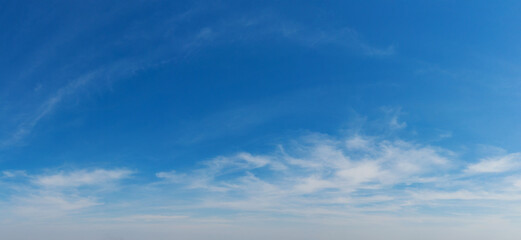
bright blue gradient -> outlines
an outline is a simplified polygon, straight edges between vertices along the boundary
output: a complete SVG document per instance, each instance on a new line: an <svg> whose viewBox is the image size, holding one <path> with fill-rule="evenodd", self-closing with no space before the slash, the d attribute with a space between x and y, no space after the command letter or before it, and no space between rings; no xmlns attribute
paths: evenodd
<svg viewBox="0 0 521 240"><path fill-rule="evenodd" d="M71 239L80 236L91 239L168 239L173 234L183 239L415 239L419 234L430 239L509 239L519 233L521 188L521 73L519 66L521 59L521 1L455 1L130 1L4 1L0 10L0 228L11 239ZM486 235L500 230L503 235Z"/></svg>

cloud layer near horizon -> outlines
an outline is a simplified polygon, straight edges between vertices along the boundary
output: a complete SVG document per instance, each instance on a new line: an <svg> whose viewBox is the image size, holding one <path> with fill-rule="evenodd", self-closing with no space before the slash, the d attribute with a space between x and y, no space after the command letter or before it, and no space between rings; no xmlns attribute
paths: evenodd
<svg viewBox="0 0 521 240"><path fill-rule="evenodd" d="M102 206L115 206L129 201L134 202L126 207L118 207L123 211L110 218L136 220L145 219L138 216L158 220L168 220L170 215L154 215L158 208L170 209L171 216L197 217L210 218L223 216L211 214L212 209L226 212L231 219L245 213L265 217L282 215L290 219L305 216L349 217L378 215L390 217L405 216L433 217L442 212L447 216L456 216L463 214L471 216L517 214L519 208L510 208L521 200L521 177L516 159L520 153L513 153L480 159L468 163L459 159L458 154L448 149L399 139L357 134L339 137L316 133L298 137L278 146L274 151L261 154L241 152L228 156L219 156L198 164L190 170L175 170L158 172L148 181L130 182L140 173L123 168L117 169L79 169L68 171L63 170L36 174L30 174L24 171L4 171L0 180L2 185L10 190L5 202L9 208L3 222L14 216L33 218L98 213ZM143 198L131 199L114 198L111 194L123 189L128 194L142 194ZM143 202L152 201L159 205L151 207ZM162 195L153 196L160 190Z"/></svg>
<svg viewBox="0 0 521 240"><path fill-rule="evenodd" d="M339 137L316 133L298 137L278 146L274 151L261 154L241 152L228 156L219 156L200 163L190 170L159 171L148 181L129 182L141 174L137 170L103 168L50 171L34 174L23 171L2 171L0 184L10 192L1 205L4 213L0 221L7 225L18 226L23 222L41 225L57 221L84 222L84 227L100 229L103 222L108 231L135 224L136 235L148 232L138 227L143 223L160 230L159 239L182 232L197 239L198 233L187 231L192 228L210 229L214 227L224 229L233 226L251 227L256 224L267 225L266 231L272 231L274 221L284 225L309 225L331 228L345 224L362 228L373 226L402 228L400 224L413 224L431 231L448 222L462 226L455 234L473 224L488 222L512 224L521 211L516 205L521 202L521 181L516 162L518 152L480 159L468 163L459 159L459 154L447 149L400 139L356 134ZM122 193L126 196L142 196L133 198L115 197L113 193ZM351 234L368 235L353 228ZM234 237L217 230L218 236ZM388 229L379 233L398 234ZM49 231L49 227L42 227L41 231ZM17 236L21 232L10 232ZM252 232L262 228L255 227ZM70 234L81 230L75 229Z"/></svg>

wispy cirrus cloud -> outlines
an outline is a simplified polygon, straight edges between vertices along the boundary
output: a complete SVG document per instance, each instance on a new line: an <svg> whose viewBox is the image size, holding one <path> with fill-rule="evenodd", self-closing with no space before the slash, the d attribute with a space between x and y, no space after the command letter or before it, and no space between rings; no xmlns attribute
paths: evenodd
<svg viewBox="0 0 521 240"><path fill-rule="evenodd" d="M326 46L336 47L353 54L357 54L368 57L390 57L397 53L395 46L391 44L384 46L379 46L372 44L366 39L364 39L363 34L349 26L325 27L316 27L301 23L292 19L286 18L283 14L279 14L262 12L257 12L256 14L231 18L217 24L211 24L203 27L196 33L193 41L190 42L185 46L190 48L203 46L209 44L227 44L236 42L251 43L255 43L262 39L279 40L283 40L291 42L301 47L314 48Z"/></svg>
<svg viewBox="0 0 521 240"><path fill-rule="evenodd" d="M350 27L346 27L335 29L315 29L300 25L294 24L286 25L282 24L275 28L272 29L286 38L300 43L306 46L313 47L319 45L329 45L336 46L356 52L369 57L385 57L394 55L396 52L395 46L391 45L384 47L375 46L367 42L358 31Z"/></svg>
<svg viewBox="0 0 521 240"><path fill-rule="evenodd" d="M59 89L45 100L33 113L29 114L29 117L22 121L15 130L12 135L6 138L0 143L0 147L5 147L13 145L18 143L25 137L30 134L34 127L44 118L53 112L60 103L67 97L76 93L80 89L92 81L95 76L95 72L91 72L74 80L70 82L65 86Z"/></svg>
<svg viewBox="0 0 521 240"><path fill-rule="evenodd" d="M153 29L145 29L151 34L147 39L143 39L137 32L145 31L142 26L137 23L128 27L136 32L128 31L122 30L119 37L113 39L97 51L79 53L94 59L103 51L118 46L131 45L140 40L153 40L155 48L150 51L142 52L138 51L128 56L99 61L101 64L87 67L83 66L84 59L80 57L71 59L65 75L61 67L51 65L41 66L43 62L54 62L59 54L53 51L43 50L38 54L37 61L27 68L31 69L31 76L43 75L58 76L56 82L62 83L46 89L49 93L45 97L37 99L37 103L26 104L36 107L19 112L14 111L19 120L15 122L13 128L0 138L0 149L21 144L44 119L57 112L59 107L90 88L98 88L102 85L127 77L139 71L179 61L184 61L188 56L195 55L201 49L240 42L247 43L254 43L260 40L272 40L277 39L291 42L302 47L313 48L318 45L329 45L341 48L347 51L373 57L390 56L396 53L393 46L382 47L374 46L364 39L359 31L347 26L324 28L318 28L287 19L282 14L267 13L260 11L248 16L234 16L222 21L206 22L186 32L179 34L174 30L190 21L204 17L209 9L199 6L194 6L187 10L174 15L169 18L157 23ZM58 37L49 43L45 44L41 48L71 44L81 30L65 28L58 36L69 36L64 39ZM246 119L246 124L256 124L266 117L259 116L253 119ZM42 83L37 83L36 89L42 89ZM68 79L62 77L66 75Z"/></svg>

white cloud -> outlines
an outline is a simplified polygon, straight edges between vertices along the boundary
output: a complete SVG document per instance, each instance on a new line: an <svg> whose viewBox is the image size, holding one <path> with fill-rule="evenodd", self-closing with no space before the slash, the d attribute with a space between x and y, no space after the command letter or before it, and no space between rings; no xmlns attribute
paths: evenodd
<svg viewBox="0 0 521 240"><path fill-rule="evenodd" d="M100 185L127 178L132 175L132 171L126 170L113 170L97 169L95 170L81 170L69 172L61 172L56 174L46 175L41 175L34 178L33 182L38 185L44 187L76 187L92 185Z"/></svg>
<svg viewBox="0 0 521 240"><path fill-rule="evenodd" d="M57 173L34 175L29 174L24 171L3 171L5 182L0 182L6 191L10 192L7 199L2 199L8 207L4 210L4 215L0 220L18 217L25 217L33 220L64 217L72 213L79 214L95 206L104 205L105 193L117 191L121 185L119 181L130 177L134 172L124 169L94 169L90 170L83 169L71 171L61 171ZM0 201L0 210L2 207L2 201Z"/></svg>
<svg viewBox="0 0 521 240"><path fill-rule="evenodd" d="M434 177L444 173L451 166L449 158L456 156L452 152L444 149L399 140L389 141L374 137L357 135L340 138L317 134L312 134L302 138L270 154L258 155L250 153L241 153L227 157L218 157L205 162L201 168L184 173L172 172L159 172L155 176L167 180L171 179L188 189L198 189L209 194L200 207L207 208L239 209L252 211L283 212L294 214L306 214L308 208L324 205L352 206L363 204L389 204L370 209L386 209L394 211L401 208L396 201L405 201L393 194L393 187L400 184L408 185L416 183L421 184L430 184L439 180ZM219 192L224 195L218 197L210 192Z"/></svg>
<svg viewBox="0 0 521 240"><path fill-rule="evenodd" d="M390 129L397 130L407 127L407 123L403 121L400 121L399 118L402 114L401 108L383 107L382 110L387 114L388 120L388 125Z"/></svg>
<svg viewBox="0 0 521 240"><path fill-rule="evenodd" d="M398 117L399 116L394 116L390 119L389 123L390 127L396 129L401 129L406 127L407 126L406 122L399 122Z"/></svg>
<svg viewBox="0 0 521 240"><path fill-rule="evenodd" d="M337 187L331 182L323 179L319 176L311 176L301 179L297 179L301 183L296 184L293 188L295 193L303 194L307 194L316 192L323 189L328 188Z"/></svg>
<svg viewBox="0 0 521 240"><path fill-rule="evenodd" d="M354 184L358 185L363 183L372 181L376 179L383 174L380 168L379 164L373 161L365 162L359 163L352 167L348 168L341 169L336 172L336 175L340 178L345 179Z"/></svg>
<svg viewBox="0 0 521 240"><path fill-rule="evenodd" d="M53 192L45 192L43 193L33 194L26 196L15 198L11 207L13 214L30 217L33 219L38 218L46 218L59 217L67 214L68 213L103 204L95 199L96 198L88 197L68 196L61 193Z"/></svg>
<svg viewBox="0 0 521 240"><path fill-rule="evenodd" d="M22 177L26 177L27 175L28 174L24 171L18 170L14 170L16 171L2 171L2 173L3 177L8 178Z"/></svg>
<svg viewBox="0 0 521 240"><path fill-rule="evenodd" d="M372 147L372 141L366 137L360 136L361 135L356 135L352 137L351 137L346 140L346 145L349 150L367 150Z"/></svg>
<svg viewBox="0 0 521 240"><path fill-rule="evenodd" d="M477 163L469 165L465 171L469 173L499 173L517 170L521 167L521 153L513 153L501 156L482 159Z"/></svg>
<svg viewBox="0 0 521 240"><path fill-rule="evenodd" d="M168 172L160 172L156 173L156 177L167 180L167 181L175 183L180 182L182 182L186 177L186 175L184 174L177 174L176 171L172 171Z"/></svg>

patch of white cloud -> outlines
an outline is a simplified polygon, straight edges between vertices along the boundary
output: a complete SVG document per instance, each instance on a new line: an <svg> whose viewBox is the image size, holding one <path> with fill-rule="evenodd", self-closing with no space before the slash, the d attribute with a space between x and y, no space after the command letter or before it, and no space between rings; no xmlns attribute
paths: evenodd
<svg viewBox="0 0 521 240"><path fill-rule="evenodd" d="M42 187L50 188L55 187L76 187L97 185L101 185L110 183L115 181L124 179L130 177L133 172L125 169L115 170L96 169L94 170L81 170L66 172L61 172L54 174L36 176L33 180L33 183Z"/></svg>
<svg viewBox="0 0 521 240"><path fill-rule="evenodd" d="M84 197L67 195L62 193L54 192L42 192L38 193L32 194L20 197L15 197L12 201L10 212L17 216L27 217L31 219L50 218L59 217L95 206L103 204L93 197Z"/></svg>
<svg viewBox="0 0 521 240"><path fill-rule="evenodd" d="M483 159L478 162L474 164L469 165L465 171L468 173L500 173L518 170L521 166L521 153L514 153L501 156L491 157Z"/></svg>
<svg viewBox="0 0 521 240"><path fill-rule="evenodd" d="M206 161L198 168L184 172L160 172L156 175L164 180L173 177L178 185L172 187L196 192L202 196L186 207L197 209L220 209L226 211L253 212L261 216L268 216L281 214L300 217L309 216L333 216L346 218L366 216L379 212L379 216L392 216L396 214L411 216L433 217L429 211L438 211L442 214L453 214L482 215L485 210L499 214L514 214L507 208L521 202L521 178L511 169L516 169L519 152L491 158L485 158L476 163L467 164L453 151L435 146L401 139L392 139L380 136L368 136L357 133L343 137L337 137L321 134L311 134L295 139L288 144L278 146L277 150L267 154L239 153L228 157L222 156ZM492 178L484 178L476 173L496 172L502 174ZM453 210L464 204L465 208ZM521 214L521 209L514 211Z"/></svg>
<svg viewBox="0 0 521 240"><path fill-rule="evenodd" d="M172 171L168 172L160 172L156 173L156 177L166 180L168 182L175 183L183 181L186 177L186 175L184 174L179 174L175 172L177 171Z"/></svg>
<svg viewBox="0 0 521 240"><path fill-rule="evenodd" d="M403 121L400 121L399 118L403 113L402 114L401 108L385 107L383 107L382 110L387 114L388 120L388 125L391 130L397 130L402 129L407 127L407 123Z"/></svg>
<svg viewBox="0 0 521 240"><path fill-rule="evenodd" d="M371 139L368 138L363 136L358 135L354 135L346 140L346 146L348 150L367 150L373 147Z"/></svg>
<svg viewBox="0 0 521 240"><path fill-rule="evenodd" d="M26 171L20 170L8 171L10 170L6 170L1 172L3 178L11 178L22 177L26 177L27 175Z"/></svg>
<svg viewBox="0 0 521 240"><path fill-rule="evenodd" d="M383 209L401 209L398 200L404 197L405 191L394 190L395 186L417 184L428 184L437 180L436 176L443 174L451 169L455 154L448 150L401 140L387 140L376 137L357 135L339 138L321 134L310 134L287 146L279 146L278 150L270 154L258 155L250 153L241 153L228 157L221 156L203 163L201 167L184 173L172 172L160 172L155 175L164 180L174 179L173 182L180 183L182 188L190 189L210 193L200 206L204 208L213 208L236 209L252 211L285 212L306 214L306 209L325 205L338 207L348 212L364 204L386 205ZM220 192L219 198L212 191Z"/></svg>
<svg viewBox="0 0 521 240"><path fill-rule="evenodd" d="M62 171L58 172L34 175L23 171L3 171L4 179L10 180L2 183L5 191L11 191L7 199L2 199L8 207L4 211L4 216L0 219L20 217L31 219L53 218L66 216L73 213L78 213L90 208L104 204L103 199L105 193L115 191L124 179L130 178L134 172L124 169L84 169L80 170Z"/></svg>

